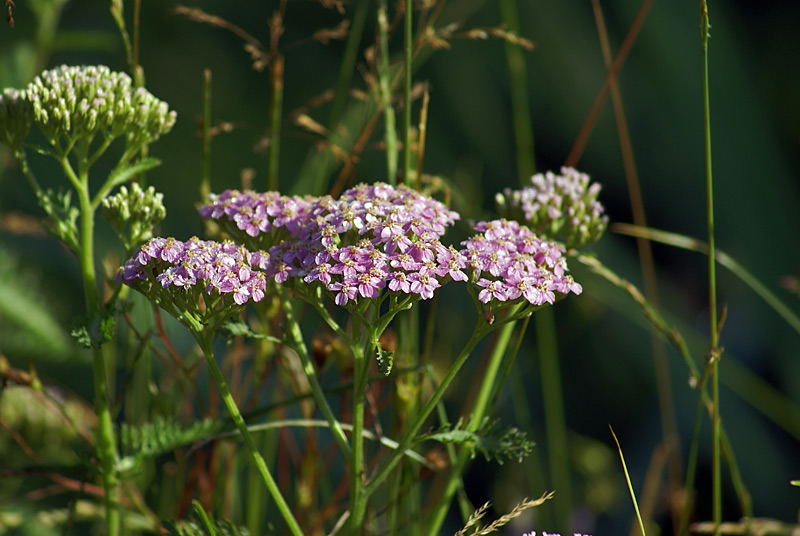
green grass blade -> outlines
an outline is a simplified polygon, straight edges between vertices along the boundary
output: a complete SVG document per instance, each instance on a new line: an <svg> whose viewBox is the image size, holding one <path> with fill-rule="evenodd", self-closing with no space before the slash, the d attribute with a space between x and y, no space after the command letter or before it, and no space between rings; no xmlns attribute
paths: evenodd
<svg viewBox="0 0 800 536"><path fill-rule="evenodd" d="M760 297L800 335L800 318L762 283L739 263L720 249L715 249L715 257L717 262L738 277ZM703 241L687 236L669 232L627 224L613 224L612 230L621 234L637 237L643 237L650 240L692 251L708 254L708 245Z"/></svg>
<svg viewBox="0 0 800 536"><path fill-rule="evenodd" d="M616 444L620 457L629 491L634 507L641 532L642 536L646 536L643 521L639 509L635 494L632 485L622 450L618 439L611 426L609 424L609 428Z"/></svg>

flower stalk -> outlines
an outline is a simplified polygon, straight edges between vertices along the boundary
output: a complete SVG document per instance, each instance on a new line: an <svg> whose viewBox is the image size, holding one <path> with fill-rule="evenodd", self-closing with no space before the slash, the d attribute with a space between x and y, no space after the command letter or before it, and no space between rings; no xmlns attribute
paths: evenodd
<svg viewBox="0 0 800 536"><path fill-rule="evenodd" d="M490 405L491 395L495 386L498 373L515 327L515 322L507 322L502 327L490 356L487 367L484 371L478 394L471 411L469 423L466 430L470 432L476 432L482 423ZM440 534L440 530L450 506L452 500L461 482L461 478L472 453L470 446L463 446L459 451L444 485L444 491L436 506L429 522L427 534L433 536Z"/></svg>
<svg viewBox="0 0 800 536"><path fill-rule="evenodd" d="M271 474L241 414L235 401L228 388L223 375L214 357L212 345L214 333L210 331L192 332L204 354L213 378L219 390L225 405L245 443L249 453L262 479L286 524L293 536L300 536L304 534Z"/></svg>

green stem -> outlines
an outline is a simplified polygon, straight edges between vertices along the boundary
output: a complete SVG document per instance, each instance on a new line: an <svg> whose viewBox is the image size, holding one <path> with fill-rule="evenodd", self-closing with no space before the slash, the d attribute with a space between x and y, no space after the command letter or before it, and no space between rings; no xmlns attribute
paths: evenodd
<svg viewBox="0 0 800 536"><path fill-rule="evenodd" d="M364 486L360 498L351 511L351 523L360 527L365 514L367 499L383 482L395 467L402 457L404 452L412 446L416 440L417 435L428 417L435 408L476 345L494 327L488 325L481 316L472 335L431 397L420 411L413 422L408 428L397 449L390 454L381 464L375 476Z"/></svg>
<svg viewBox="0 0 800 536"><path fill-rule="evenodd" d="M212 73L210 69L205 69L203 75L203 118L201 134L202 168L200 186L201 203L208 203L211 190L211 120L212 109L211 107L212 97Z"/></svg>
<svg viewBox="0 0 800 536"><path fill-rule="evenodd" d="M411 93L412 71L413 43L412 21L413 17L412 0L405 0L404 29L404 108L403 112L404 116L403 129L404 127L403 140L403 160L402 164L403 174L403 183L409 184L411 168Z"/></svg>
<svg viewBox="0 0 800 536"><path fill-rule="evenodd" d="M98 418L97 445L97 453L103 467L103 482L105 493L106 521L106 531L109 536L116 536L120 529L120 494L119 483L116 467L118 458L116 440L111 414L105 360L101 348L93 348L93 379L95 395L95 405ZM76 187L80 206L80 246L78 252L84 289L85 302L88 322L93 322L101 307L94 262L94 219L95 211L90 199L88 180L88 171L84 161L79 161L80 175L76 177L65 155L61 161Z"/></svg>
<svg viewBox="0 0 800 536"><path fill-rule="evenodd" d="M271 110L270 144L269 151L268 184L268 190L273 191L278 191L279 171L279 164L281 133L283 95L284 82L283 73L283 56L277 53L272 59L270 66L270 75L272 91L272 98L270 106Z"/></svg>
<svg viewBox="0 0 800 536"><path fill-rule="evenodd" d="M467 520L474 510L466 497L463 487L463 480L459 484L457 491L459 494L458 503L459 510L463 520ZM441 426L446 426L452 424L447 414L444 403L441 400L437 405L437 416ZM453 466L457 461L458 455L454 444L446 443L445 447L447 451L449 463ZM436 380L433 371L432 366L425 367L431 385L436 386Z"/></svg>
<svg viewBox="0 0 800 536"><path fill-rule="evenodd" d="M363 502L365 511L366 499L363 495L364 483L364 443L363 439L365 402L365 391L367 383L369 370L369 358L377 342L372 326L364 323L361 328L363 330L362 337L355 338L351 348L353 354L354 376L353 401L353 417L352 455L350 467L350 484L351 488L350 503L351 512L355 511L357 505ZM363 512L361 519L357 520L351 516L350 521L350 534L361 534L363 522Z"/></svg>
<svg viewBox="0 0 800 536"><path fill-rule="evenodd" d="M701 429L702 419L703 401L702 397L698 397L693 434L687 465L684 487L684 503L682 508L678 532L678 536L688 534L688 530L689 516L691 512L692 498L692 491L694 485L699 447L699 436ZM705 376L700 389L705 389Z"/></svg>
<svg viewBox="0 0 800 536"><path fill-rule="evenodd" d="M269 492L276 504L291 533L295 536L303 536L303 532L293 515L271 474L234 400L228 388L221 371L214 358L212 345L214 332L196 331L193 334L200 345L207 360L212 377L217 385L223 400L236 426L245 442L251 457Z"/></svg>
<svg viewBox="0 0 800 536"><path fill-rule="evenodd" d="M703 55L703 97L704 119L704 145L706 161L707 221L708 237L709 311L709 354L714 361L712 365L712 391L713 409L712 432L713 442L712 449L713 511L714 531L715 535L720 534L721 512L721 456L720 447L721 441L719 397L719 378L718 367L719 355L717 355L718 339L715 264L714 217L712 170L709 84L708 69L708 36L710 27L706 0L701 0L701 40Z"/></svg>
<svg viewBox="0 0 800 536"><path fill-rule="evenodd" d="M397 146L397 138L394 109L392 105L388 40L388 28L387 5L386 0L380 0L377 16L378 20L380 54L378 66L379 86L381 99L384 112L385 140L385 148L387 168L387 181L394 186L397 181L397 161L398 157Z"/></svg>
<svg viewBox="0 0 800 536"><path fill-rule="evenodd" d="M472 409L470 421L467 427L467 431L476 432L480 427L489 407L497 376L509 343L515 326L515 322L509 322L502 326L491 354L486 368L483 372L482 379L478 394ZM441 526L449 509L453 496L459 487L464 470L473 453L469 447L462 447L459 452L457 460L450 472L447 479L442 497L438 502L428 526L428 535L435 536L439 534Z"/></svg>
<svg viewBox="0 0 800 536"><path fill-rule="evenodd" d="M279 292L291 335L294 342L294 347L299 357L315 401L329 425L335 439L346 459L351 460L353 453L349 443L339 422L336 418L319 383L316 371L308 353L299 324L294 315L293 307L283 287L279 287Z"/></svg>
<svg viewBox="0 0 800 536"><path fill-rule="evenodd" d="M528 100L530 93L527 87L527 77L525 60L521 47L506 41L505 46L505 52L510 81L513 116L514 136L516 144L516 156L519 180L521 185L526 185L535 171L535 157L533 131ZM501 0L500 4L501 14L504 25L509 31L519 33L519 18L516 4L516 0Z"/></svg>
<svg viewBox="0 0 800 536"><path fill-rule="evenodd" d="M567 527L571 502L571 491L569 471L569 460L567 454L567 433L565 420L561 378L557 345L555 335L555 319L551 309L540 311L535 320L538 351L540 360L542 391L551 475L551 485L556 491L559 500L555 501L554 506L557 526Z"/></svg>

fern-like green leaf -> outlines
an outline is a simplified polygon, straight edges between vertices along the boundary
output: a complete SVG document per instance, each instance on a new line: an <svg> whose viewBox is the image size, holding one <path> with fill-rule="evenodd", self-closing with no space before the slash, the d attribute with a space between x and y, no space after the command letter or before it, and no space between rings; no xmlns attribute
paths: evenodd
<svg viewBox="0 0 800 536"><path fill-rule="evenodd" d="M495 461L500 464L507 460L514 459L520 461L530 453L535 443L528 440L525 433L513 427L504 430L500 428L499 421L490 421L487 417L476 431L469 431L461 418L455 425L446 425L436 432L420 436L418 440L433 440L445 443L459 444L471 447L474 453L479 452L483 454L487 461Z"/></svg>
<svg viewBox="0 0 800 536"><path fill-rule="evenodd" d="M377 358L378 366L380 371L384 376L388 376L391 372L393 365L393 358L394 352L385 350L378 344L377 351Z"/></svg>
<svg viewBox="0 0 800 536"><path fill-rule="evenodd" d="M161 524L166 531L166 534L170 536L208 536L209 533L203 528L201 522L196 519L196 514L193 512L195 519L175 521L165 521ZM217 536L249 536L250 534L246 528L238 526L228 520L214 520L212 524L214 531Z"/></svg>
<svg viewBox="0 0 800 536"><path fill-rule="evenodd" d="M219 333L225 337L230 342L236 337L242 336L254 339L265 340L279 344L284 342L277 338L269 335L256 333L244 322L240 320L230 320L222 324L220 328Z"/></svg>
<svg viewBox="0 0 800 536"><path fill-rule="evenodd" d="M120 469L124 471L134 469L145 459L170 452L182 446L213 436L223 428L223 422L216 420L205 420L194 423L187 427L175 420L158 417L155 422L138 427L123 424L120 431L120 442L121 452L126 454L120 462Z"/></svg>

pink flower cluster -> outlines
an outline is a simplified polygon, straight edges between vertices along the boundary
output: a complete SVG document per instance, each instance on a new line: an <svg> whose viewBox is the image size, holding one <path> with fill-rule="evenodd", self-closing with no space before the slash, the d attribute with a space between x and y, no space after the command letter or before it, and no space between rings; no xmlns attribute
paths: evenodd
<svg viewBox="0 0 800 536"><path fill-rule="evenodd" d="M607 228L608 220L603 205L597 200L602 186L596 182L592 183L588 175L568 167L562 167L560 175L552 172L535 174L531 179L532 185L516 191L506 189L503 194L498 194L497 201L499 212L504 217L521 221L541 236L550 240L557 240L565 244L567 248L577 248L598 240Z"/></svg>
<svg viewBox="0 0 800 536"><path fill-rule="evenodd" d="M184 243L173 238L154 238L143 245L137 252L118 272L117 281L140 289L147 295L151 290L171 292L173 287L184 289L201 288L208 296L231 295L235 304L242 305L249 301L257 302L264 298L267 278L265 273L254 268L265 258L263 253L251 253L243 246L238 246L230 242L221 243L210 241L203 241L194 237Z"/></svg>
<svg viewBox="0 0 800 536"><path fill-rule="evenodd" d="M261 194L226 191L200 210L203 217L233 221L239 230L244 230L253 240L246 242L269 251L260 260L259 266L279 283L298 277L308 284L320 282L332 295L339 306L362 299L378 298L384 289L428 300L447 278L466 281L466 258L458 251L439 242L447 227L452 226L460 216L438 201L404 186L394 187L383 182L369 185L362 184L346 191L336 200L328 196L317 198L284 197L274 193ZM284 227L289 236L278 236L269 231L278 227Z"/></svg>
<svg viewBox="0 0 800 536"><path fill-rule="evenodd" d="M583 288L568 275L563 247L554 242L543 241L527 228L514 221L502 219L488 222L480 222L474 227L479 233L461 244L467 246L462 252L466 257L480 291L477 298L484 303L496 300L501 302L512 301L522 298L534 305L554 302L557 294L565 295L569 293L580 294Z"/></svg>
<svg viewBox="0 0 800 536"><path fill-rule="evenodd" d="M284 196L276 192L257 193L253 191L226 190L221 194L210 194L211 202L201 207L199 213L205 219L223 220L232 223L235 228L251 237L272 233L283 227L290 233L297 233L310 222L311 218L308 210L312 203L319 200L312 197Z"/></svg>

